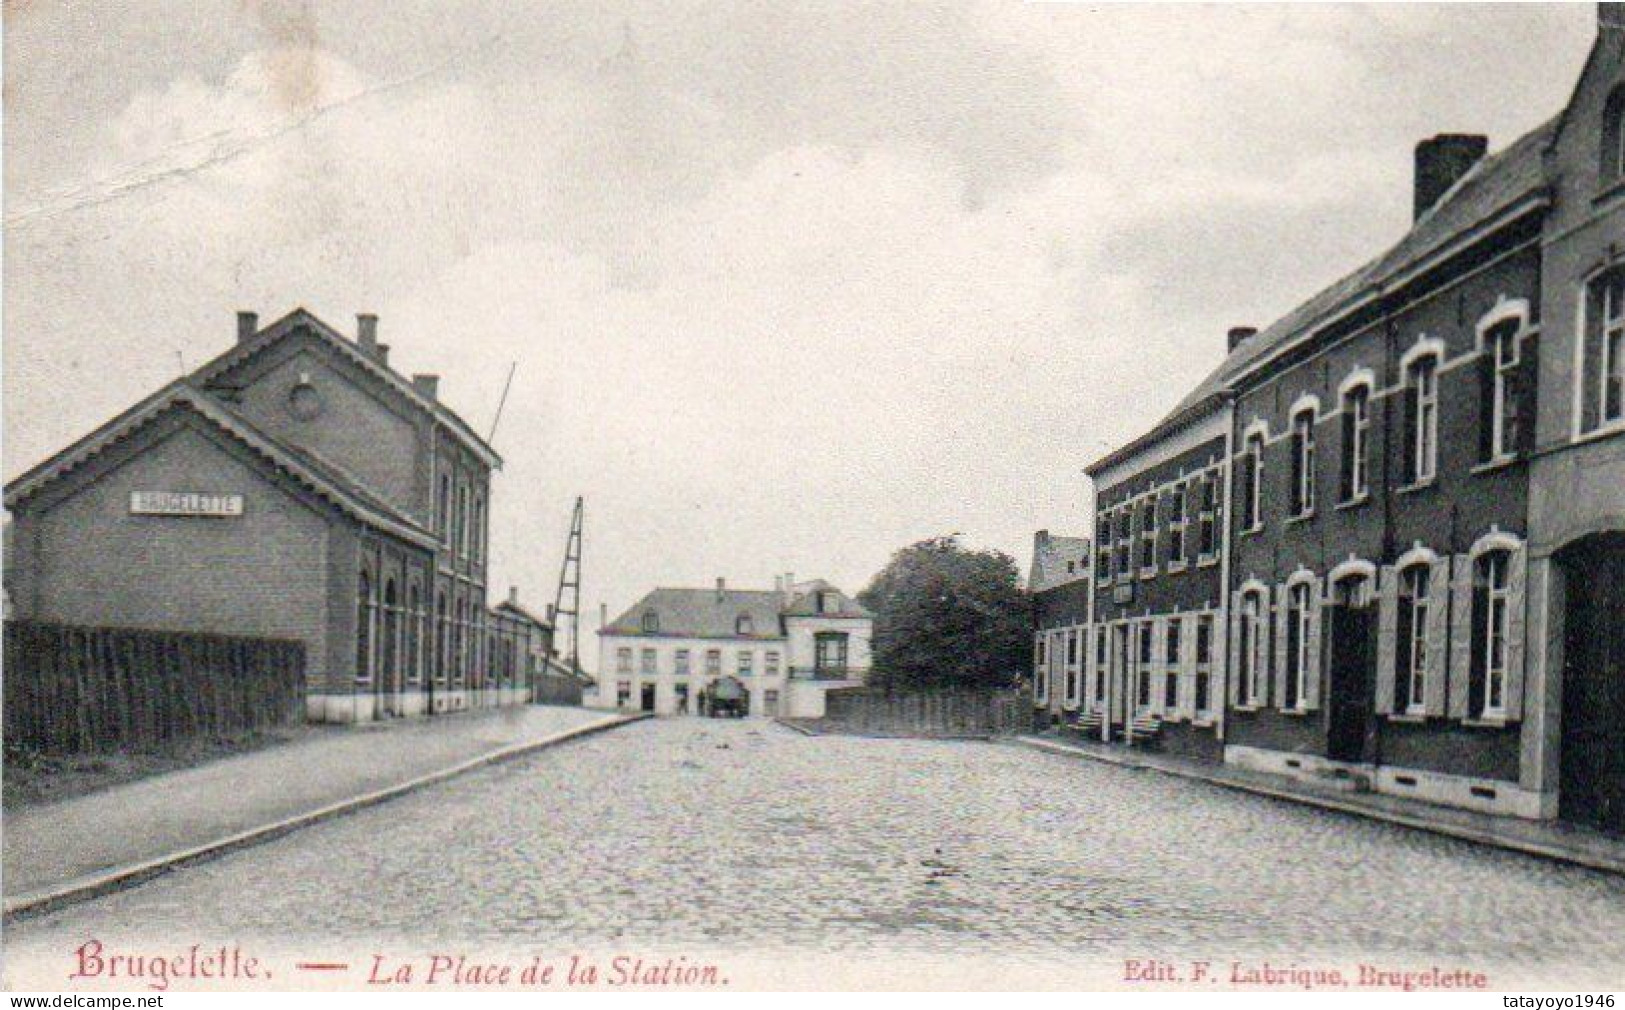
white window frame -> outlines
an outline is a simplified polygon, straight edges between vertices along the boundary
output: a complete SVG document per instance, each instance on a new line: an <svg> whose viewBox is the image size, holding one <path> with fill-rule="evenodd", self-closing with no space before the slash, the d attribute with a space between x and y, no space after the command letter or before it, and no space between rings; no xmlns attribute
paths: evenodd
<svg viewBox="0 0 1625 1010"><path fill-rule="evenodd" d="M1594 281L1602 285L1601 310L1601 324L1600 373L1598 414L1599 426L1607 426L1625 421L1625 273L1607 270ZM1610 386L1615 384L1619 385L1614 414L1608 411Z"/></svg>
<svg viewBox="0 0 1625 1010"><path fill-rule="evenodd" d="M1187 565L1186 554L1188 550L1187 530L1189 523L1190 501L1190 489L1187 483L1176 483L1170 490L1168 560L1169 570L1183 569ZM1178 550L1174 549L1177 544Z"/></svg>
<svg viewBox="0 0 1625 1010"><path fill-rule="evenodd" d="M640 650L639 663L639 673L647 675L658 675L658 654L656 649L647 647Z"/></svg>
<svg viewBox="0 0 1625 1010"><path fill-rule="evenodd" d="M776 650L769 650L765 652L764 665L764 676L777 676L779 673L780 653Z"/></svg>
<svg viewBox="0 0 1625 1010"><path fill-rule="evenodd" d="M684 648L675 650L675 656L674 667L676 675L688 675L691 671L691 650Z"/></svg>
<svg viewBox="0 0 1625 1010"><path fill-rule="evenodd" d="M754 652L750 650L736 650L736 674L745 677L754 676Z"/></svg>
<svg viewBox="0 0 1625 1010"><path fill-rule="evenodd" d="M1194 622L1190 645L1193 655L1192 664L1195 671L1196 682L1192 686L1191 703L1194 720L1201 721L1211 718L1215 710L1214 650L1217 643L1215 634L1216 620L1212 613L1204 612L1197 615ZM1206 682L1206 706L1201 704L1201 685ZM1200 647L1205 632L1207 646L1207 655L1205 660Z"/></svg>
<svg viewBox="0 0 1625 1010"><path fill-rule="evenodd" d="M1164 626L1162 664L1158 688L1161 692L1162 707L1166 713L1179 711L1180 695L1178 680L1181 664L1180 653L1191 645L1186 640L1183 626L1185 622L1182 615L1170 615L1166 620ZM1167 692L1171 676L1175 687L1173 701L1169 702Z"/></svg>
<svg viewBox="0 0 1625 1010"><path fill-rule="evenodd" d="M1269 609L1266 592L1261 586L1253 585L1242 590L1240 619L1246 639L1246 648L1239 652L1242 668L1238 673L1238 685L1246 691L1246 697L1239 702L1241 708L1260 708L1266 701L1266 684L1265 671L1268 654L1268 629Z"/></svg>
<svg viewBox="0 0 1625 1010"><path fill-rule="evenodd" d="M1244 455L1251 474L1251 479L1249 508L1251 523L1244 528L1242 532L1250 532L1262 529L1264 525L1262 509L1262 490L1264 471L1264 450L1267 440L1267 434L1260 430L1249 430L1244 439Z"/></svg>
<svg viewBox="0 0 1625 1010"><path fill-rule="evenodd" d="M629 647L618 647L616 651L616 674L631 674L633 670L633 650Z"/></svg>
<svg viewBox="0 0 1625 1010"><path fill-rule="evenodd" d="M1431 599L1432 575L1432 562L1419 560L1402 567L1399 572L1401 605L1409 607L1410 640L1396 646L1406 650L1408 667L1405 671L1405 714L1420 715L1425 714L1425 694L1428 658L1427 649L1427 630L1429 609L1437 603Z"/></svg>
<svg viewBox="0 0 1625 1010"><path fill-rule="evenodd" d="M1416 486L1434 481L1437 473L1439 404L1438 399L1439 371L1443 354L1430 350L1417 356L1406 363L1406 385L1415 389L1412 454L1414 469L1411 483Z"/></svg>
<svg viewBox="0 0 1625 1010"><path fill-rule="evenodd" d="M1315 430L1318 418L1318 411L1314 405L1297 408L1292 414L1291 441L1297 475L1295 494L1297 508L1293 512L1292 518L1303 518L1313 515L1315 508L1316 459Z"/></svg>
<svg viewBox="0 0 1625 1010"><path fill-rule="evenodd" d="M1482 673L1484 706L1480 716L1486 719L1504 718L1506 714L1506 696L1509 668L1507 660L1511 610L1510 575L1512 552L1505 549L1493 549L1475 558L1475 565L1483 565L1485 572L1485 611L1483 615L1484 649ZM1498 587L1491 575L1497 569L1501 575ZM1499 663L1495 662L1499 646ZM1498 692L1491 690L1498 686Z"/></svg>
<svg viewBox="0 0 1625 1010"><path fill-rule="evenodd" d="M1341 391L1341 405L1343 412L1352 419L1349 425L1350 436L1341 449L1349 461L1348 468L1350 478L1348 492L1345 502L1359 502L1369 497L1369 482L1368 461L1371 420L1371 404L1373 384L1369 378L1362 377L1347 383Z"/></svg>
<svg viewBox="0 0 1625 1010"><path fill-rule="evenodd" d="M1309 636L1314 602L1315 582L1309 579L1299 579L1288 584L1288 619L1295 623L1297 635L1296 650L1289 655L1289 660L1293 665L1287 673L1293 682L1294 700L1291 711L1305 711L1307 707L1307 690L1312 658L1310 651Z"/></svg>
<svg viewBox="0 0 1625 1010"><path fill-rule="evenodd" d="M1140 535L1138 570L1142 578L1154 575L1159 568L1158 553L1158 538L1160 504L1159 495L1153 490L1141 504L1142 520ZM1151 563L1146 564L1148 556Z"/></svg>

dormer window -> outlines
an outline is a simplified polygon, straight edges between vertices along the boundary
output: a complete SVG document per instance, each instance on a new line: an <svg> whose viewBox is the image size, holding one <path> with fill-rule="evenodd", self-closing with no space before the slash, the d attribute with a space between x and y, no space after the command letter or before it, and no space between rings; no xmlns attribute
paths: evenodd
<svg viewBox="0 0 1625 1010"><path fill-rule="evenodd" d="M839 594L831 591L820 591L817 596L817 608L820 614L834 614L839 612L840 608Z"/></svg>
<svg viewBox="0 0 1625 1010"><path fill-rule="evenodd" d="M659 633L660 629L659 613L652 611L646 611L642 616L642 632L650 634Z"/></svg>
<svg viewBox="0 0 1625 1010"><path fill-rule="evenodd" d="M736 619L736 634L743 636L750 635L754 633L752 617L747 614L740 614Z"/></svg>

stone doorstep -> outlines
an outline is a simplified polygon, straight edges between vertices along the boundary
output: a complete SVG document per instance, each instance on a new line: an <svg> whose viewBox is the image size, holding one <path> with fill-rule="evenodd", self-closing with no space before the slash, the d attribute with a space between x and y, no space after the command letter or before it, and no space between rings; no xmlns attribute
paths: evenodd
<svg viewBox="0 0 1625 1010"><path fill-rule="evenodd" d="M1329 783L1311 788L1295 780L1259 772L1235 773L1224 766L1214 768L1163 756L1111 752L1103 748L1026 735L1011 738L1014 743L1042 751L1182 777L1225 788L1370 819L1609 873L1625 875L1625 843L1602 836L1573 838L1549 824L1439 807L1414 800L1358 792Z"/></svg>
<svg viewBox="0 0 1625 1010"><path fill-rule="evenodd" d="M521 743L503 747L414 778L153 859L76 878L48 889L6 897L2 913L5 923L26 918L139 885L171 871L224 856L236 850L267 842L320 822L376 805L461 775L471 771L649 718L645 712L618 716L606 712L609 718Z"/></svg>

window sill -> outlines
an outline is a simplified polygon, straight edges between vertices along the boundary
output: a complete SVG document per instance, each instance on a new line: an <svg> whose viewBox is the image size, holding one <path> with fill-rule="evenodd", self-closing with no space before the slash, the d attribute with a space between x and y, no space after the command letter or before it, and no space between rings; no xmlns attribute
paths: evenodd
<svg viewBox="0 0 1625 1010"><path fill-rule="evenodd" d="M1289 516L1285 521L1285 525L1290 526L1307 522L1313 519L1315 514L1314 509L1312 509Z"/></svg>
<svg viewBox="0 0 1625 1010"><path fill-rule="evenodd" d="M1436 478L1432 477L1423 480L1404 485L1396 489L1395 494L1408 494L1431 489L1435 486Z"/></svg>
<svg viewBox="0 0 1625 1010"><path fill-rule="evenodd" d="M1210 554L1204 554L1199 557L1197 563L1197 567L1210 567L1217 564L1219 559L1216 555Z"/></svg>
<svg viewBox="0 0 1625 1010"><path fill-rule="evenodd" d="M1238 536L1249 536L1257 534L1263 531L1264 527L1264 523L1259 523L1250 527L1238 530Z"/></svg>
<svg viewBox="0 0 1625 1010"><path fill-rule="evenodd" d="M1471 468L1470 473L1480 475L1498 472L1521 461L1521 457L1516 454L1504 454L1480 463Z"/></svg>
<svg viewBox="0 0 1625 1010"><path fill-rule="evenodd" d="M1143 581L1153 579L1157 576L1159 569L1155 567L1149 568L1141 568L1138 574L1138 578Z"/></svg>
<svg viewBox="0 0 1625 1010"><path fill-rule="evenodd" d="M1592 200L1593 205L1602 205L1625 195L1625 177L1621 177L1604 186Z"/></svg>
<svg viewBox="0 0 1625 1010"><path fill-rule="evenodd" d="M1625 433L1625 417L1604 422L1589 430L1575 434L1566 445L1575 446L1607 438L1614 435Z"/></svg>
<svg viewBox="0 0 1625 1010"><path fill-rule="evenodd" d="M1510 725L1510 721L1505 715L1485 715L1477 717L1468 717L1461 720L1463 726L1474 728L1493 729L1502 729Z"/></svg>
<svg viewBox="0 0 1625 1010"><path fill-rule="evenodd" d="M1371 497L1369 492L1363 492L1358 495L1340 501L1334 508L1338 510L1346 510L1356 508L1370 502Z"/></svg>
<svg viewBox="0 0 1625 1010"><path fill-rule="evenodd" d="M1423 712L1398 712L1394 713L1390 713L1387 717L1390 722L1412 724L1418 725L1423 724L1427 721L1427 715Z"/></svg>
<svg viewBox="0 0 1625 1010"><path fill-rule="evenodd" d="M1199 728L1210 728L1216 725L1216 721L1211 715L1202 715L1191 720L1191 726Z"/></svg>
<svg viewBox="0 0 1625 1010"><path fill-rule="evenodd" d="M1168 574L1175 574L1182 573L1188 570L1189 566L1186 562L1181 561L1170 563L1167 567Z"/></svg>
<svg viewBox="0 0 1625 1010"><path fill-rule="evenodd" d="M1259 711L1261 706L1249 703L1239 703L1231 707L1233 711L1251 713Z"/></svg>
<svg viewBox="0 0 1625 1010"><path fill-rule="evenodd" d="M1311 710L1303 707L1291 707L1289 708L1282 708L1278 709L1279 714L1292 717L1304 717L1311 714Z"/></svg>

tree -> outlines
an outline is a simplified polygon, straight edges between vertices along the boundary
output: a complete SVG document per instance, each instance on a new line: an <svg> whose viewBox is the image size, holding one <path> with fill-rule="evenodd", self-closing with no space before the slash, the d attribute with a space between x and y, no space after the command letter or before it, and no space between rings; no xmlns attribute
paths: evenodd
<svg viewBox="0 0 1625 1010"><path fill-rule="evenodd" d="M875 616L872 683L887 690L932 688L1007 689L1031 666L1032 624L1030 596L1021 588L1016 561L999 551L970 551L953 536L924 540L898 551L858 598Z"/></svg>

